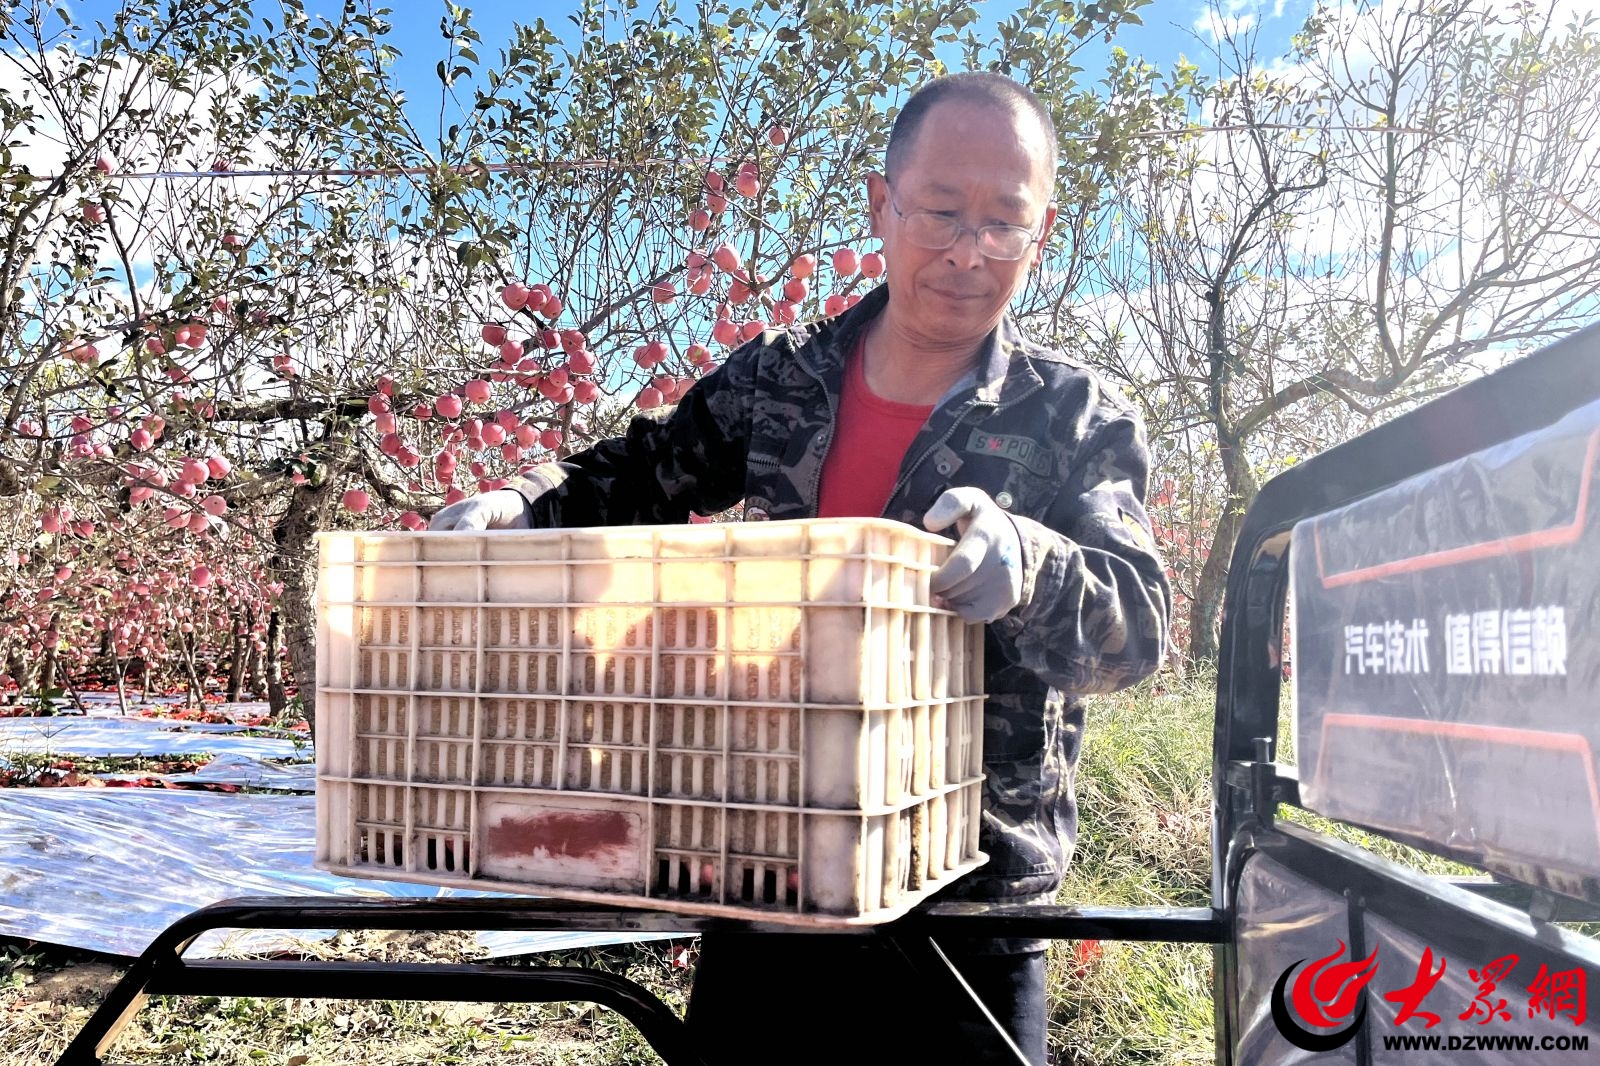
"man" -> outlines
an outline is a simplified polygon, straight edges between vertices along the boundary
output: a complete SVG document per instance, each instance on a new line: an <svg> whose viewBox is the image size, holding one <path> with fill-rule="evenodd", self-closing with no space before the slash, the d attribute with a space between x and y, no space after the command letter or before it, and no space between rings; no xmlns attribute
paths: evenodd
<svg viewBox="0 0 1600 1066"><path fill-rule="evenodd" d="M539 469L516 487L447 506L431 523L437 529L679 522L745 501L746 519L878 515L959 533L959 542L931 586L962 617L986 622L985 799L981 838L989 863L951 888L952 898L1047 902L1059 886L1077 830L1072 783L1084 721L1080 695L1123 688L1155 670L1165 643L1170 594L1142 505L1149 459L1138 414L1090 369L1025 339L1006 310L1041 255L1057 211L1051 202L1058 145L1048 113L1028 90L997 74L961 74L931 82L913 95L894 122L883 173L867 180L872 232L882 243L889 281L839 317L767 333L732 353L722 369L697 383L673 410L635 417L625 435ZM876 937L724 934L705 937L688 1020L745 1061L854 1061L909 1050L905 1035L934 1025L914 1016L915 990ZM1045 1062L1044 943L990 941L944 945L963 974L1032 1061ZM936 1036L916 1054L961 1058ZM883 1042L862 1047L861 1025L869 1025ZM807 1026L773 1020L803 1010Z"/></svg>

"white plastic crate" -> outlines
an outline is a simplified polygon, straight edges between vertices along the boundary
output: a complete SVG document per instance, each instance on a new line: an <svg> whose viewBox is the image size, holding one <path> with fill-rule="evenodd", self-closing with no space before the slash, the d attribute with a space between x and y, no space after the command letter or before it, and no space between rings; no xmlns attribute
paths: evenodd
<svg viewBox="0 0 1600 1066"><path fill-rule="evenodd" d="M984 860L977 846L982 777L982 628L931 606L928 579L949 551L950 541L889 520L832 520L482 533L322 533L318 599L318 867L350 875L593 899L692 912L824 924L891 919Z"/></svg>

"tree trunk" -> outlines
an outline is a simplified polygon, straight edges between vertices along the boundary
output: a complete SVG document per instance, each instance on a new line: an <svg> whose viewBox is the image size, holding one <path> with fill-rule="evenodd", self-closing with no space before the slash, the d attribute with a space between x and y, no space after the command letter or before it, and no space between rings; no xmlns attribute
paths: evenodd
<svg viewBox="0 0 1600 1066"><path fill-rule="evenodd" d="M1190 606L1190 656L1197 662L1215 662L1219 653L1221 613L1230 561L1247 510L1259 491L1259 485L1241 443L1230 440L1219 446L1219 456L1223 465L1227 489L1226 501L1214 531L1208 554L1197 583L1196 594Z"/></svg>
<svg viewBox="0 0 1600 1066"><path fill-rule="evenodd" d="M105 678L106 670L115 660L115 653L112 626L108 624L101 632L101 638L97 656L98 664L95 668L99 673L101 681Z"/></svg>
<svg viewBox="0 0 1600 1066"><path fill-rule="evenodd" d="M240 701L244 672L244 662L246 654L246 642L244 624L242 619L235 616L227 681L227 702L236 703Z"/></svg>
<svg viewBox="0 0 1600 1066"><path fill-rule="evenodd" d="M13 646L9 651L7 657L7 672L13 679L20 694L30 690L31 671L20 649Z"/></svg>
<svg viewBox="0 0 1600 1066"><path fill-rule="evenodd" d="M42 697L56 687L57 647L59 636L57 629L58 615L52 613L44 638L44 652L42 657L37 691Z"/></svg>
<svg viewBox="0 0 1600 1066"><path fill-rule="evenodd" d="M259 700L263 698L265 692L262 653L255 636L255 627L256 618L252 609L247 609L245 614L246 646L245 672L246 686L254 699Z"/></svg>
<svg viewBox="0 0 1600 1066"><path fill-rule="evenodd" d="M1199 663L1214 663L1218 657L1222 603L1231 555L1245 512L1259 490L1235 416L1230 389L1235 371L1235 356L1228 327L1229 297L1227 287L1220 280L1207 291L1206 340L1208 368L1208 412L1223 470L1227 494L1190 607L1190 658Z"/></svg>
<svg viewBox="0 0 1600 1066"><path fill-rule="evenodd" d="M275 609L270 615L267 628L265 658L267 696L271 715L275 717L282 716L287 708L287 698L283 682L281 664L280 627L280 614Z"/></svg>
<svg viewBox="0 0 1600 1066"><path fill-rule="evenodd" d="M185 635L182 640L183 660L189 684L189 694L186 700L186 706L191 703L197 708L203 708L204 684L198 672L196 660L196 644L193 632Z"/></svg>
<svg viewBox="0 0 1600 1066"><path fill-rule="evenodd" d="M125 665L123 659L113 653L112 661L118 698L119 710L121 715L126 716L128 712L128 706L125 685Z"/></svg>
<svg viewBox="0 0 1600 1066"><path fill-rule="evenodd" d="M314 742L316 734L315 703L316 667L316 624L314 608L316 555L314 537L332 498L332 482L319 486L305 485L297 486L287 510L274 529L275 550L271 569L284 586L275 614L281 613L284 639L298 696Z"/></svg>

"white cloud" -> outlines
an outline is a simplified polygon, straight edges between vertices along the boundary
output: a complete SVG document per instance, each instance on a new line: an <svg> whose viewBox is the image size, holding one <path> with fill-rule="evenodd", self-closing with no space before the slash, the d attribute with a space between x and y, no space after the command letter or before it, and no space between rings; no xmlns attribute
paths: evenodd
<svg viewBox="0 0 1600 1066"><path fill-rule="evenodd" d="M1233 14L1225 14L1213 8L1208 8L1193 22L1193 28L1199 36L1213 43L1226 40L1236 40L1248 33L1255 24L1256 17L1253 13ZM1238 5L1229 5L1232 9Z"/></svg>

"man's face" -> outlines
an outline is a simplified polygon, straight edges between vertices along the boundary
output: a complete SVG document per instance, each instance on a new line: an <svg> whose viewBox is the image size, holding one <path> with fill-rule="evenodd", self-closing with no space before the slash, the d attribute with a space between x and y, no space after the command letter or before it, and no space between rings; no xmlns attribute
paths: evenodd
<svg viewBox="0 0 1600 1066"><path fill-rule="evenodd" d="M879 174L868 178L873 235L881 239L892 293L890 308L897 328L925 340L932 348L975 345L996 326L1040 253L1057 211L1050 202L1055 164L1043 133L1031 116L1017 116L997 106L952 99L936 105L927 113L891 185ZM950 248L933 251L910 242L901 216L925 210L955 219L967 228ZM990 259L978 250L974 229L995 224L1017 226L1040 234L1019 260Z"/></svg>

